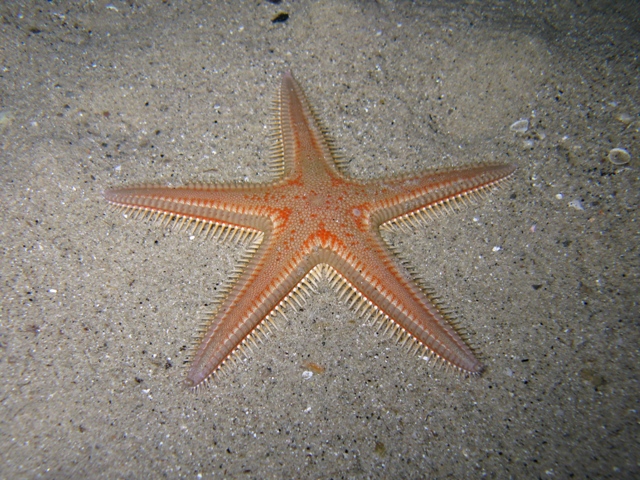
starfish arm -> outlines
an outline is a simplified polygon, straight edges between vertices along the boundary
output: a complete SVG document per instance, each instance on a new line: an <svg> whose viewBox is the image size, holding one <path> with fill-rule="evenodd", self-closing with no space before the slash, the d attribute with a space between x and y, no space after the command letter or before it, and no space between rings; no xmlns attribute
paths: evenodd
<svg viewBox="0 0 640 480"><path fill-rule="evenodd" d="M318 254L297 251L295 255L283 258L281 244L276 241L272 242L269 234L255 254L248 261L243 271L214 315L199 345L184 383L188 388L197 387L211 377L237 349L242 348L246 340L251 339L271 315L278 311L280 305L296 292L297 287L318 262Z"/></svg>
<svg viewBox="0 0 640 480"><path fill-rule="evenodd" d="M333 245L325 253L324 261L329 265L380 314L438 357L459 369L471 373L481 373L482 366L464 341L422 289L412 280L411 276L387 250L381 237L377 235L371 237L369 242L357 248L358 253L357 257L351 254L345 249L339 244Z"/></svg>
<svg viewBox="0 0 640 480"><path fill-rule="evenodd" d="M169 217L180 217L193 221L225 226L234 229L265 231L269 228L269 219L277 222L279 212L275 209L268 209L266 205L270 197L272 185L263 185L222 184L218 185L192 185L180 187L136 186L105 190L103 197L112 204L127 209L142 211L157 215L162 218Z"/></svg>
<svg viewBox="0 0 640 480"><path fill-rule="evenodd" d="M459 199L490 188L507 179L515 172L516 166L509 164L482 164L476 165L434 170L425 172L421 175L387 179L380 182L373 182L371 190L372 200L370 208L372 225L378 226L397 218L413 215L438 206L450 201Z"/></svg>
<svg viewBox="0 0 640 480"><path fill-rule="evenodd" d="M334 152L332 145L306 97L303 90L290 72L286 72L283 76L280 89L274 103L274 112L275 116L273 137L276 142L273 149L274 157L274 169L286 178L316 178L324 176L338 176Z"/></svg>

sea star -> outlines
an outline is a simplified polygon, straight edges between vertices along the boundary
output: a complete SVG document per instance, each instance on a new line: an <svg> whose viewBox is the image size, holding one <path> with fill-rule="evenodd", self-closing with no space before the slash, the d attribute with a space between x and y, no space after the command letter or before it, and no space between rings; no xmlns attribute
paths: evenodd
<svg viewBox="0 0 640 480"><path fill-rule="evenodd" d="M456 369L473 374L482 372L482 365L426 291L415 283L407 268L393 256L380 233L380 229L415 224L428 217L430 212L446 204L488 189L513 174L515 167L508 164L483 164L425 171L418 174L366 181L350 178L344 174L344 166L315 116L301 88L291 73L284 73L275 103L275 143L272 165L279 178L264 184L200 184L177 187L135 186L107 190L104 195L109 202L126 210L137 210L142 216L153 215L161 221L175 219L181 227L193 224L193 230L219 236L249 239L251 243L246 256L232 283L224 294L196 351L184 384L196 388L217 372L230 357L267 325L267 321L314 286L319 278L327 277L341 296L347 295L357 312L396 329L400 342L413 341L417 348L430 353Z"/></svg>

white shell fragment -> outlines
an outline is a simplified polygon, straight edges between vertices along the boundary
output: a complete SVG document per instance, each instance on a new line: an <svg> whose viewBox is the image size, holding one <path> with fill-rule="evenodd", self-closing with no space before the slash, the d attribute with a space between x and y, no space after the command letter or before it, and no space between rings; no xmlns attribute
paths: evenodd
<svg viewBox="0 0 640 480"><path fill-rule="evenodd" d="M631 156L627 150L619 148L612 148L608 154L608 158L611 163L615 165L624 165L630 163Z"/></svg>
<svg viewBox="0 0 640 480"><path fill-rule="evenodd" d="M529 128L529 121L526 119L520 119L514 123L510 126L510 130L517 133L525 133Z"/></svg>
<svg viewBox="0 0 640 480"><path fill-rule="evenodd" d="M627 113L623 112L624 113L618 113L615 117L617 120L627 125L633 122L635 118Z"/></svg>
<svg viewBox="0 0 640 480"><path fill-rule="evenodd" d="M568 205L568 206L577 210L584 211L584 207L581 200L577 199L570 201Z"/></svg>

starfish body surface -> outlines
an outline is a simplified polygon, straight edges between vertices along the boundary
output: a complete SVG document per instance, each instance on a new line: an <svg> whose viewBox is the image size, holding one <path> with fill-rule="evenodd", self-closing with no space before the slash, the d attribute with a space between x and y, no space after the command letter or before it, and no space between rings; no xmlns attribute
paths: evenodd
<svg viewBox="0 0 640 480"><path fill-rule="evenodd" d="M196 387L204 383L239 349L268 325L270 319L314 285L320 277L328 277L341 296L347 296L358 312L395 328L401 341L410 341L462 372L479 373L483 368L472 351L424 289L417 284L405 266L391 252L381 234L381 228L415 224L443 205L488 189L512 175L516 167L506 164L482 164L424 171L417 174L373 180L360 180L348 177L330 142L315 116L300 86L290 73L284 73L274 106L275 114L273 165L278 179L265 184L205 184L170 187L143 185L106 190L104 195L109 202L126 210L133 210L168 221L172 219L209 234L249 239L251 247L214 313L196 351L184 382L187 387Z"/></svg>

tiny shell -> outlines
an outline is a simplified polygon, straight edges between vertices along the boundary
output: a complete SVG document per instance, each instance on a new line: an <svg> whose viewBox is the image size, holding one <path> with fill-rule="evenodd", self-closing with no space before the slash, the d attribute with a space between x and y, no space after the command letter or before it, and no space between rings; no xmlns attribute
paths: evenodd
<svg viewBox="0 0 640 480"><path fill-rule="evenodd" d="M624 113L618 113L615 117L617 120L627 125L633 122L635 117L623 112Z"/></svg>
<svg viewBox="0 0 640 480"><path fill-rule="evenodd" d="M608 158L611 163L615 165L624 165L630 163L631 156L627 150L619 148L612 148L608 154Z"/></svg>
<svg viewBox="0 0 640 480"><path fill-rule="evenodd" d="M524 133L528 130L529 126L529 121L526 119L520 119L514 123L510 126L510 130L519 133Z"/></svg>

